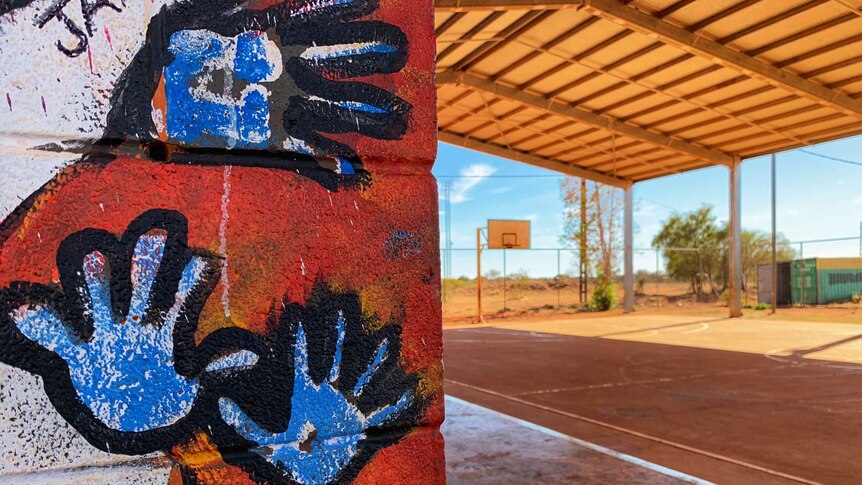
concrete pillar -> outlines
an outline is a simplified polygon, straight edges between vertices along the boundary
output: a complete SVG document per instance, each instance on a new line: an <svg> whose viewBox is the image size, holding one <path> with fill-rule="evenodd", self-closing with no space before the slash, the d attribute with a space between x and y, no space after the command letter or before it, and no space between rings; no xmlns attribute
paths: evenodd
<svg viewBox="0 0 862 485"><path fill-rule="evenodd" d="M730 213L728 230L729 242L729 273L730 277L729 292L729 317L742 317L742 250L741 227L741 160L737 156L730 170Z"/></svg>
<svg viewBox="0 0 862 485"><path fill-rule="evenodd" d="M633 256L633 233L634 229L633 218L633 192L634 184L630 182L624 190L624 226L623 230L624 234L624 313L633 313L635 304L634 283Z"/></svg>
<svg viewBox="0 0 862 485"><path fill-rule="evenodd" d="M14 12L1 16L0 131L0 482L103 483L444 483L443 441L438 429L443 416L443 393L437 190L430 171L436 152L433 9L431 0L317 2L182 2L156 0L106 4L82 13L79 2L15 2Z"/></svg>

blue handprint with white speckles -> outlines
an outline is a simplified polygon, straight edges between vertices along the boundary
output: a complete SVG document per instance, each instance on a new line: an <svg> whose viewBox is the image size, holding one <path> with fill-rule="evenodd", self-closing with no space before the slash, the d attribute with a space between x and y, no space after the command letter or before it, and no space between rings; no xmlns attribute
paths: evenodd
<svg viewBox="0 0 862 485"><path fill-rule="evenodd" d="M287 429L282 433L270 433L252 420L231 399L221 398L219 404L223 419L230 424L245 438L271 450L271 453L261 453L261 457L303 485L317 485L331 482L350 464L369 428L384 424L406 410L415 398L412 391L405 391L397 401L365 414L352 402L362 393L384 361L390 357L388 340L383 340L377 348L375 354L353 388L346 395L334 387L339 379L345 332L344 313L339 313L337 324L337 340L332 367L327 379L319 385L313 382L309 368L308 344L302 323L297 328L294 361L294 383L291 404L292 412Z"/></svg>
<svg viewBox="0 0 862 485"><path fill-rule="evenodd" d="M116 319L112 310L110 269L105 256L97 250L87 254L80 268L86 284L79 289L86 312L93 321L93 335L84 342L72 334L57 311L45 305L35 304L24 305L13 311L11 316L21 333L28 339L57 354L67 363L71 380L79 398L99 420L110 429L126 432L140 432L168 426L188 414L199 391L198 380L179 375L174 366L174 328L190 295L197 286L203 284L210 261L200 256L192 257L183 269L173 306L164 314L158 324L141 324L148 309L151 292L164 256L167 236L164 231L155 230L142 235L135 245L131 268L131 298L127 315L122 319Z"/></svg>

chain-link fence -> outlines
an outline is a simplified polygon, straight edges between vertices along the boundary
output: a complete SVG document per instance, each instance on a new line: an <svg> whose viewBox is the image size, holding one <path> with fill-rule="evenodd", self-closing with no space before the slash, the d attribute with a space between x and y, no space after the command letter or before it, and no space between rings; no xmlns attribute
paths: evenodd
<svg viewBox="0 0 862 485"><path fill-rule="evenodd" d="M482 250L482 309L485 316L516 316L544 310L576 310L584 308L589 301L595 285L594 275L586 276L582 290L578 250L569 248L535 248L523 250ZM704 268L685 279L676 279L668 275L663 255L676 251L690 253L694 261L698 261L696 248L635 248L634 257L636 306L660 308L689 308L700 305L722 305L727 283L723 276L713 275ZM448 260L452 268L451 277L443 279L443 306L445 318L456 320L476 319L478 310L477 293L478 292L476 248L441 249L444 261ZM797 257L862 257L862 237L848 237L799 241L791 242ZM757 277L746 278L743 295L744 305L753 306L757 304ZM614 281L619 301L622 301L622 281L618 276Z"/></svg>
<svg viewBox="0 0 862 485"><path fill-rule="evenodd" d="M578 310L588 303L595 285L594 275L590 274L582 279L579 270L579 257L577 249L563 248L536 248L525 250L482 250L482 305L484 315L513 314L550 309ZM698 300L691 291L689 281L676 281L665 274L661 252L651 248L635 249L635 287L638 305L663 306ZM448 252L444 248L444 261L448 256L454 269L452 278L443 279L444 316L454 318L474 318L478 312L477 291L478 291L476 249L454 248ZM622 282L616 281L617 293L622 300Z"/></svg>

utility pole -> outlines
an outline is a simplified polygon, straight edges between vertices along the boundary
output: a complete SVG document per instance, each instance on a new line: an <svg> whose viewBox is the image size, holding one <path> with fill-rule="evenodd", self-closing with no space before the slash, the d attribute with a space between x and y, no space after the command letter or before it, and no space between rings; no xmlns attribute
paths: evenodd
<svg viewBox="0 0 862 485"><path fill-rule="evenodd" d="M582 303L586 302L588 297L587 278L588 263L587 242L587 192L586 181L582 177L580 191L580 216L579 273L579 302Z"/></svg>
<svg viewBox="0 0 862 485"><path fill-rule="evenodd" d="M444 209L445 213L444 220L444 239L443 244L444 248L443 255L443 302L448 302L448 293L446 280L451 280L452 276L452 251L451 228L451 195L453 187L452 181L445 181L443 186L444 198Z"/></svg>

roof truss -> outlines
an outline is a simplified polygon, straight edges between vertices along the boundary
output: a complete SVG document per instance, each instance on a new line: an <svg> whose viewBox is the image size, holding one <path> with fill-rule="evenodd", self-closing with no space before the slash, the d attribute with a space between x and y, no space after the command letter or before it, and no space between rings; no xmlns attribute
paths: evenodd
<svg viewBox="0 0 862 485"><path fill-rule="evenodd" d="M587 178L609 177L602 182L617 185L714 165L733 166L735 160L862 133L862 57L854 47L862 44L862 9L856 0L811 0L788 8L755 0L738 0L722 7L707 0L675 0L658 7L647 0L435 0L439 40L437 81L442 95L440 137L442 141ZM626 140L608 155L603 146L616 135ZM735 15L737 22L718 23ZM616 164L619 149L622 165Z"/></svg>
<svg viewBox="0 0 862 485"><path fill-rule="evenodd" d="M435 0L435 11L440 12L460 12L482 10L555 10L567 8L577 8L580 2L568 0Z"/></svg>
<svg viewBox="0 0 862 485"><path fill-rule="evenodd" d="M563 173L567 175L589 179L601 183L620 188L625 188L630 185L631 181L611 176L600 172L584 169L574 165L564 163L495 144L482 141L446 131L438 131L439 140L450 144L513 160Z"/></svg>
<svg viewBox="0 0 862 485"><path fill-rule="evenodd" d="M620 24L630 29L649 36L653 36L664 42L728 68L736 70L751 77L759 79L778 88L784 89L826 107L837 110L862 120L862 102L817 83L808 80L765 62L704 38L613 0L578 0L584 9L594 15Z"/></svg>
<svg viewBox="0 0 862 485"><path fill-rule="evenodd" d="M795 94L827 107L862 120L862 102L844 94L760 60L675 26L660 19L630 7L616 0L436 0L435 11L446 11L540 9L544 10L566 8L584 9L593 15L622 25L631 30L650 36L688 52Z"/></svg>
<svg viewBox="0 0 862 485"><path fill-rule="evenodd" d="M665 148L699 159L726 166L731 166L733 162L733 156L715 151L621 122L612 117L597 114L543 97L535 95L507 86L487 80L462 72L445 72L437 76L437 84L459 84L517 102L530 107L552 113L556 115L633 138L661 148Z"/></svg>

